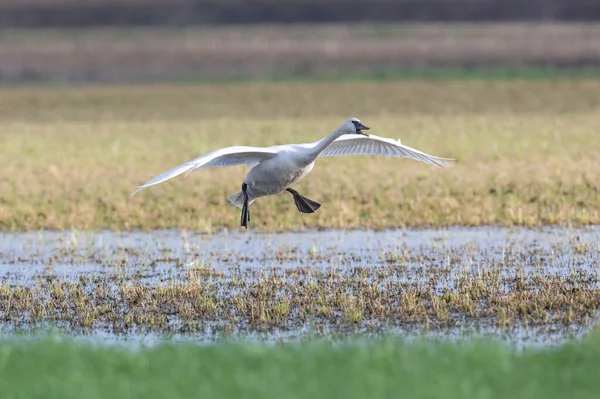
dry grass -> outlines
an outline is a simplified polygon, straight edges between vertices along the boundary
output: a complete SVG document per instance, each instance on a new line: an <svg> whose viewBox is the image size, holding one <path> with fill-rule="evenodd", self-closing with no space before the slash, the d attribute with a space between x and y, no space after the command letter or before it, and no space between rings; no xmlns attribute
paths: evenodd
<svg viewBox="0 0 600 399"><path fill-rule="evenodd" d="M271 230L310 228L383 228L404 226L581 224L600 223L600 177L598 143L600 123L599 81L449 82L298 84L239 84L192 86L148 86L24 89L5 89L0 92L0 225L3 230L60 229L146 229L174 227L208 231L220 227L238 228L240 211L226 203L226 196L239 190L245 168L203 170L128 197L135 187L157 174L212 149L230 145L266 145L317 140L339 125L347 116L356 115L373 128L372 133L401 139L404 143L435 155L458 158L456 167L442 171L410 160L363 157L321 159L312 174L297 187L301 193L324 204L315 215L299 215L288 194L259 200L253 205L252 229Z"/></svg>
<svg viewBox="0 0 600 399"><path fill-rule="evenodd" d="M540 66L600 66L600 24L536 23L504 23L497 24L361 24L348 26L341 24L305 26L214 27L204 28L118 28L71 30L0 30L0 79L7 82L32 81L107 82L158 79L255 77L357 74L380 74L404 68L484 66L505 67Z"/></svg>

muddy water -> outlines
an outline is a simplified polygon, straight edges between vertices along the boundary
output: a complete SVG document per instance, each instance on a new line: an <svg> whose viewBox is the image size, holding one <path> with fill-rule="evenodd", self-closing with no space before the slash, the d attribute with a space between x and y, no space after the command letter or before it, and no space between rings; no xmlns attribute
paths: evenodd
<svg viewBox="0 0 600 399"><path fill-rule="evenodd" d="M14 303L22 288L33 290L22 300L47 302L42 311L22 305L21 314L0 309L3 331L21 330L42 325L56 325L65 331L106 340L146 341L166 335L183 339L213 339L232 332L230 327L223 327L224 320L238 320L243 327L233 326L233 336L288 339L305 336L309 331L333 335L348 331L375 333L382 330L408 336L426 332L436 336L489 335L522 343L556 342L568 337L580 336L595 323L596 310L588 305L595 300L600 283L600 225L586 228L549 227L540 229L504 228L454 228L435 230L343 231L312 231L269 234L241 231L202 235L186 231L162 231L125 233L80 231L0 234L0 286ZM307 282L306 273L334 273L351 297L365 294L351 281L360 279L385 293L397 285L407 292L414 288L417 298L428 292L441 298L449 293L463 296L465 276L475 279L488 270L496 270L499 287L494 296L467 313L448 306L448 314L438 321L425 306L423 315L398 315L392 310L398 303L386 299L381 305L381 317L369 316L367 307L358 312L357 320L335 300L322 318L308 322L297 314L304 309L292 307L287 319L259 321L220 307L220 303L239 303L241 297L255 293L242 288L264 280L266 274L280 278L279 287L286 288L274 293L273 300L293 294L295 285ZM103 301L124 302L123 286L130 282L155 297L153 289L193 280L199 279L214 285L215 311L196 314L203 321L201 329L191 329L183 311L165 305L156 311L171 314L155 326L129 301L127 306L115 306L110 316L97 316L89 323L80 313L62 311L49 292L58 282L82 285L83 292L96 298L98 289L111 291ZM546 315L506 319L502 323L494 312L483 310L487 306L501 306L513 290L520 289L526 294L548 288L540 282L545 278L558 281L553 287L584 290L587 296L584 315L564 315L562 308L548 309ZM124 326L114 321L134 313L139 316ZM519 288L514 279L530 284ZM89 305L92 309L103 303L99 300Z"/></svg>

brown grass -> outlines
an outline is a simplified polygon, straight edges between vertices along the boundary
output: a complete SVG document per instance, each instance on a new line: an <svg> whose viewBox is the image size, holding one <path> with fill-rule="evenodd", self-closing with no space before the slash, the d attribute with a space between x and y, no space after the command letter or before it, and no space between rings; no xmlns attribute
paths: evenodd
<svg viewBox="0 0 600 399"><path fill-rule="evenodd" d="M128 195L140 184L167 169L216 148L232 145L268 145L316 140L335 128L348 116L355 115L371 126L374 134L401 139L406 144L435 155L458 158L457 166L443 171L411 160L362 157L320 159L311 175L296 187L300 192L324 205L315 215L299 215L287 193L257 201L253 206L252 229L274 230L309 228L383 228L407 226L588 224L600 222L600 178L598 142L600 127L599 83L595 81L544 81L536 82L448 82L300 84L242 84L191 86L133 86L104 88L6 89L0 92L0 228L6 230L59 229L147 229L173 227L209 230L223 227L238 228L239 211L226 202L227 195L238 191L245 172L243 167L204 170L151 188L132 198Z"/></svg>

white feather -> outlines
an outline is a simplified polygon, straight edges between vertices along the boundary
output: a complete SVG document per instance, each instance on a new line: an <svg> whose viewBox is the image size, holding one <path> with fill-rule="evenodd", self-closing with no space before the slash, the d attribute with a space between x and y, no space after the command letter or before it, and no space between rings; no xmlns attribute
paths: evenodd
<svg viewBox="0 0 600 399"><path fill-rule="evenodd" d="M244 165L253 167L262 161L275 157L278 152L273 148L248 147L244 146L235 146L221 149L208 153L169 170L155 177L146 183L138 187L138 189L131 194L134 195L138 192L146 188L160 183L185 173L187 174L196 169L212 167L220 167Z"/></svg>
<svg viewBox="0 0 600 399"><path fill-rule="evenodd" d="M397 140L381 137L374 135L365 136L361 135L346 135L338 138L319 155L323 157L357 155L369 155L399 157L407 158L423 162L436 167L446 167L451 166L452 159L436 157L402 144Z"/></svg>
<svg viewBox="0 0 600 399"><path fill-rule="evenodd" d="M246 197L249 203L260 197L279 193L301 180L310 173L318 157L354 155L369 155L410 158L437 167L451 166L452 159L436 157L404 145L400 141L372 135L367 136L362 132L369 129L356 118L351 118L324 139L312 143L283 145L270 147L257 147L237 146L220 149L201 156L167 171L157 176L139 187L132 195L146 188L200 168L246 165L251 167L243 182L246 194L239 192L228 197L229 202L238 207L243 207Z"/></svg>

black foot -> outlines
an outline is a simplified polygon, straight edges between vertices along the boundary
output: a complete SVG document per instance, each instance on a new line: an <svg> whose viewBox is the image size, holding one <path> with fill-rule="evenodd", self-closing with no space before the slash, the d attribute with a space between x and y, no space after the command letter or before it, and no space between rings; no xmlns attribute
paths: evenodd
<svg viewBox="0 0 600 399"><path fill-rule="evenodd" d="M248 206L249 199L247 193L247 184L243 182L242 187L242 192L244 197L244 201L241 214L241 226L246 228L247 229L250 219L249 204Z"/></svg>
<svg viewBox="0 0 600 399"><path fill-rule="evenodd" d="M286 191L290 192L293 195L295 204L299 212L304 213L315 213L322 205L317 202L309 199L299 194L297 191L287 187Z"/></svg>

